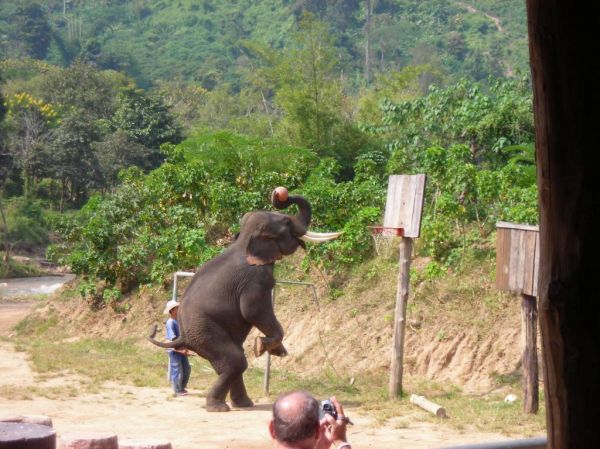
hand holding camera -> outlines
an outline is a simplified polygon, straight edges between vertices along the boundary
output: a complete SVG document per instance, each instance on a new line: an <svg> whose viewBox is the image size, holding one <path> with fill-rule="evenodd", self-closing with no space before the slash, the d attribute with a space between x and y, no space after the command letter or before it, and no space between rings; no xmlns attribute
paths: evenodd
<svg viewBox="0 0 600 449"><path fill-rule="evenodd" d="M338 418L338 413L334 404L329 398L325 400L321 401L319 411L319 420L322 420L325 415L328 414L332 416L337 422ZM346 416L344 416L342 411L340 415L340 419L348 424L353 425L352 421ZM341 404L340 407L341 409Z"/></svg>
<svg viewBox="0 0 600 449"><path fill-rule="evenodd" d="M347 424L353 424L345 415L341 405L334 396L328 400L321 401L319 409L319 414L321 430L321 434L315 449L328 449L333 443L337 449L350 449L350 445L347 441L346 434L346 430Z"/></svg>

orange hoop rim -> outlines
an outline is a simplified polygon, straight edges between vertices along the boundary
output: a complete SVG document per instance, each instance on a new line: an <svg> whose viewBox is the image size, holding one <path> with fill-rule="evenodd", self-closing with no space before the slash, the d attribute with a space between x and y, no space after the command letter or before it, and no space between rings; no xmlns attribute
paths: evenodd
<svg viewBox="0 0 600 449"><path fill-rule="evenodd" d="M400 227L395 227L375 226L367 226L370 230L372 235L379 235L396 236L400 237L404 236L404 228Z"/></svg>

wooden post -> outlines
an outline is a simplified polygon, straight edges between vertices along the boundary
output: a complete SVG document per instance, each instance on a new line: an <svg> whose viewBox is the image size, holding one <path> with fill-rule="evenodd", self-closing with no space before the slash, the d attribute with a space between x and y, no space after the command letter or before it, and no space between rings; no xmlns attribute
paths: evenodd
<svg viewBox="0 0 600 449"><path fill-rule="evenodd" d="M598 169L598 130L600 91L588 88L600 80L600 66L596 57L600 50L600 41L597 35L600 24L597 2L570 2L555 0L527 0L530 55L534 96L536 158L540 216L539 312L542 346L548 443L548 449L600 448L599 416L600 392L598 380L600 376L600 302L598 298L598 257L600 253L600 215L598 211L600 188Z"/></svg>
<svg viewBox="0 0 600 449"><path fill-rule="evenodd" d="M522 361L523 383L523 408L524 412L534 414L538 412L539 402L538 368L537 357L537 308L536 297L524 294L522 296L522 326L523 346Z"/></svg>
<svg viewBox="0 0 600 449"><path fill-rule="evenodd" d="M406 313L409 290L409 284L410 266L413 243L412 238L406 238L402 237L400 242L399 257L399 267L397 288L394 329L394 341L392 349L392 354L390 374L389 394L390 398L395 398L402 394L403 360L404 339L405 333Z"/></svg>

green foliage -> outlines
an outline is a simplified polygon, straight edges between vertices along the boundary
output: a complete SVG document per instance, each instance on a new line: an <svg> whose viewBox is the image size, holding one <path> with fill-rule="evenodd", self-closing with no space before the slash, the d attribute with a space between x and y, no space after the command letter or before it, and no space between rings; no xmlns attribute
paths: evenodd
<svg viewBox="0 0 600 449"><path fill-rule="evenodd" d="M372 240L367 226L377 223L380 219L385 201L385 186L381 179L367 170L374 165L363 162L356 165L357 177L352 181L335 182L340 167L333 159L323 159L319 165L311 174L301 191L306 198L310 199L313 210L312 227L325 230L343 230L342 237L326 245L310 246L307 251L309 258L328 269L337 270L360 262L372 254ZM366 172L359 171L362 166Z"/></svg>
<svg viewBox="0 0 600 449"><path fill-rule="evenodd" d="M123 88L118 96L116 109L112 118L112 124L115 129L123 131L134 141L148 148L157 149L165 142L177 143L181 142L181 131L160 99L146 95L143 90L130 88Z"/></svg>
<svg viewBox="0 0 600 449"><path fill-rule="evenodd" d="M32 3L28 5L20 6L10 18L15 30L15 37L25 46L24 50L27 55L37 59L44 59L47 55L50 44L51 34L51 27L45 12L40 4Z"/></svg>
<svg viewBox="0 0 600 449"><path fill-rule="evenodd" d="M533 124L531 94L522 82L502 80L490 81L489 92L477 85L463 80L444 89L432 86L427 96L394 104L385 102L383 126L378 130L391 138L388 146L390 156L387 169L391 173L427 173L426 201L423 219L421 248L427 254L447 263L456 261L456 250L465 247L465 239L471 224L476 223L482 237L492 231L494 223L498 220L537 223L537 191L533 153Z"/></svg>
<svg viewBox="0 0 600 449"><path fill-rule="evenodd" d="M67 68L63 69L28 60L22 61L6 60L0 67L9 74L11 79L7 83L8 90L16 92L8 97L5 103L8 118L0 127L6 136L6 152L2 150L3 157L11 163L2 169L2 189L9 196L22 194L48 200L57 208L80 207L92 192L116 185L119 170L131 166L137 166L147 170L157 167L163 159L158 146L167 141L179 142L181 129L176 125L173 117L162 102L131 86L132 81L121 74L100 70L82 61L77 61Z"/></svg>
<svg viewBox="0 0 600 449"><path fill-rule="evenodd" d="M423 150L434 145L445 147L456 144L463 144L468 146L472 154L473 162L479 166L496 167L504 165L511 156L510 151L505 152L504 148L517 144L533 142L533 117L531 92L527 84L519 80L490 80L489 92L484 92L480 85L463 80L446 88L432 87L427 95L413 101L406 101L395 104L387 101L384 105L383 131L394 133L395 137L388 145L391 154L389 170L399 172L410 170L421 164L424 156Z"/></svg>
<svg viewBox="0 0 600 449"><path fill-rule="evenodd" d="M21 0L4 0L0 5L0 52L15 57L30 55L66 65L78 57L105 69L124 70L145 87L157 79L170 80L178 76L210 90L226 82L237 92L244 83L242 74L247 67L239 45L243 41L252 41L274 48L285 48L291 44L291 35L307 12L313 14L330 28L343 75L356 87L364 83L365 40L370 44L369 73L386 73L411 65L430 64L443 72L476 80L529 70L525 6L516 0L471 1L468 6L459 0L447 1L391 0L372 2L372 13L367 27L366 2L356 0L340 2L253 0L197 2L191 0L68 2L63 12L63 2L35 2L25 9Z"/></svg>
<svg viewBox="0 0 600 449"><path fill-rule="evenodd" d="M0 220L0 247L10 247L13 251L24 250L28 250L48 243L48 217L41 202L21 197L2 199L2 206L7 229L4 229L4 223Z"/></svg>
<svg viewBox="0 0 600 449"><path fill-rule="evenodd" d="M93 197L77 215L59 222L56 226L66 243L51 247L50 256L71 266L74 272L105 280L111 285L118 285L123 292L140 283L161 281L172 272L182 269L193 269L219 252L222 248L216 243L226 233L232 233L242 215L249 210L267 207L267 194L274 186L284 183L291 186L301 182L314 158L310 152L270 143L263 145L258 141L227 134L202 136L183 142L180 154L172 147L164 147L168 161L146 176L134 168L122 173L122 185L107 197ZM295 170L287 175L283 170Z"/></svg>

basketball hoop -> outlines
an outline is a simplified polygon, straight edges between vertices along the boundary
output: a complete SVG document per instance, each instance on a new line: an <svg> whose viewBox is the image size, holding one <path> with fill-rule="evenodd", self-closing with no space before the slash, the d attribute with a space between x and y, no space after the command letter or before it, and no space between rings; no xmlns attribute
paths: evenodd
<svg viewBox="0 0 600 449"><path fill-rule="evenodd" d="M404 228L379 226L368 226L371 232L371 235L373 239L376 252L378 256L383 258L388 259L394 254L395 254L399 246L399 240L404 234Z"/></svg>

